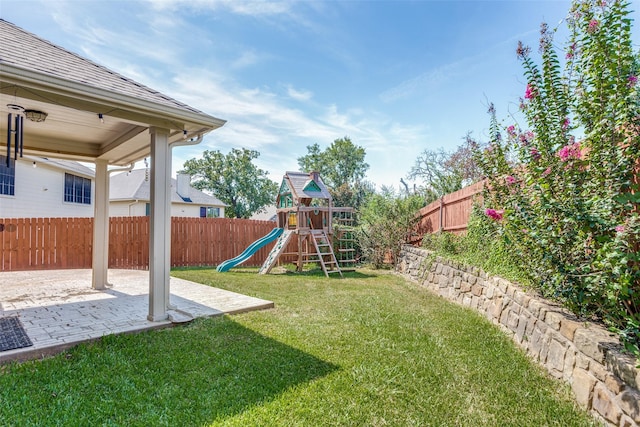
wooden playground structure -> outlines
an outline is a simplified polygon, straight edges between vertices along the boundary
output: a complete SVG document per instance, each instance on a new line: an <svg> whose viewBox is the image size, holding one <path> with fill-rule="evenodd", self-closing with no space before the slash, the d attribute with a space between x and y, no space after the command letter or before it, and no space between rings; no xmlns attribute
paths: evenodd
<svg viewBox="0 0 640 427"><path fill-rule="evenodd" d="M334 272L342 276L342 271L355 268L355 257L353 224L354 218L354 209L350 207L334 207L331 195L317 172L306 173L300 172L286 172L281 183L276 201L278 227L284 229L260 270L259 274L267 274L281 257L294 258L298 271L302 271L305 264L318 263L327 277ZM292 241L297 241L297 251L287 251Z"/></svg>

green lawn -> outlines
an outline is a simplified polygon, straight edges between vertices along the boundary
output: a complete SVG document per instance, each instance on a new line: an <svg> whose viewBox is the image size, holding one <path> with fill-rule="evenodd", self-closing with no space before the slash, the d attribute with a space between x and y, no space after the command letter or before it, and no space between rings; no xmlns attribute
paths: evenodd
<svg viewBox="0 0 640 427"><path fill-rule="evenodd" d="M548 379L505 335L473 311L462 309L394 275L366 270L347 274L344 280L312 273L257 275L255 269L221 274L210 269L173 271L172 275L275 301L276 309L227 317L197 320L185 326L153 332L106 338L94 344L79 346L60 356L42 361L0 367L0 425L30 426L35 425L209 426L338 426L580 426L593 425L590 416L575 408L565 384Z"/></svg>

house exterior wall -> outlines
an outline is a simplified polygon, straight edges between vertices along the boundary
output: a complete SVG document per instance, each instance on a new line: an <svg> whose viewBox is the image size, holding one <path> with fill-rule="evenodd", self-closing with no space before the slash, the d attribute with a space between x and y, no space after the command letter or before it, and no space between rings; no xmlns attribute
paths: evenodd
<svg viewBox="0 0 640 427"><path fill-rule="evenodd" d="M109 217L146 216L146 201L111 201L109 205Z"/></svg>
<svg viewBox="0 0 640 427"><path fill-rule="evenodd" d="M146 209L146 201L139 201L135 202L125 201L111 201L109 207L109 217L132 216L144 216L147 214ZM200 205L195 205L172 203L171 208L171 217L187 217L196 218L200 217ZM220 207L220 217L224 217L224 207Z"/></svg>
<svg viewBox="0 0 640 427"><path fill-rule="evenodd" d="M36 168L33 168L33 161L19 160L16 162L15 181L15 195L11 196L5 195L0 195L0 218L19 218L66 217L93 217L94 211L95 183L91 179L91 204L70 203L64 201L64 171L36 162Z"/></svg>
<svg viewBox="0 0 640 427"><path fill-rule="evenodd" d="M36 168L33 167L33 160L19 159L15 162L15 195L0 195L0 218L92 218L94 214L95 192L95 182L93 178L71 171L65 171L59 167L36 161ZM91 204L64 202L65 172L91 179ZM136 216L147 216L147 201L143 200L139 201L124 200L122 201L109 201L109 217ZM172 203L171 210L171 217L189 217L196 218L200 217L200 207L205 205L180 203ZM224 207L220 206L220 217L224 217Z"/></svg>
<svg viewBox="0 0 640 427"><path fill-rule="evenodd" d="M200 206L196 205L176 204L172 202L171 209L171 217L200 217Z"/></svg>

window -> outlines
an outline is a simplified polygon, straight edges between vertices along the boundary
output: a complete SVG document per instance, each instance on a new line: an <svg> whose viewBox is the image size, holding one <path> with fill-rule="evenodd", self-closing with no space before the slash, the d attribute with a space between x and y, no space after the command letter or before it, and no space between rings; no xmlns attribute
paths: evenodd
<svg viewBox="0 0 640 427"><path fill-rule="evenodd" d="M67 202L85 204L91 204L91 180L87 178L76 176L65 172L64 202Z"/></svg>
<svg viewBox="0 0 640 427"><path fill-rule="evenodd" d="M216 218L220 217L220 208L216 207L200 207L200 217L202 218L206 217L207 218Z"/></svg>
<svg viewBox="0 0 640 427"><path fill-rule="evenodd" d="M7 156L0 156L0 195L15 195L15 162L13 159L9 159L9 166L7 166Z"/></svg>

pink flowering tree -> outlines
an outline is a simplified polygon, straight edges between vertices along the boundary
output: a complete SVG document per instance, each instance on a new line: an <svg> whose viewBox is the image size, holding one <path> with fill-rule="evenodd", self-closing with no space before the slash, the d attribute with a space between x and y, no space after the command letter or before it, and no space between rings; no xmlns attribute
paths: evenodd
<svg viewBox="0 0 640 427"><path fill-rule="evenodd" d="M530 48L519 43L516 56L522 61L527 82L520 105L529 126L524 130L513 124L499 127L494 108L490 108L491 122L490 149L475 153L488 182L485 198L486 215L492 218L524 268L545 295L561 301L579 315L599 318L619 333L628 348L640 355L640 196L638 159L640 151L640 100L638 83L639 67L632 46L628 5L625 1L577 0L573 4L566 21L571 31L562 63L553 45L553 34L544 23L541 28L539 65L533 60Z"/></svg>

